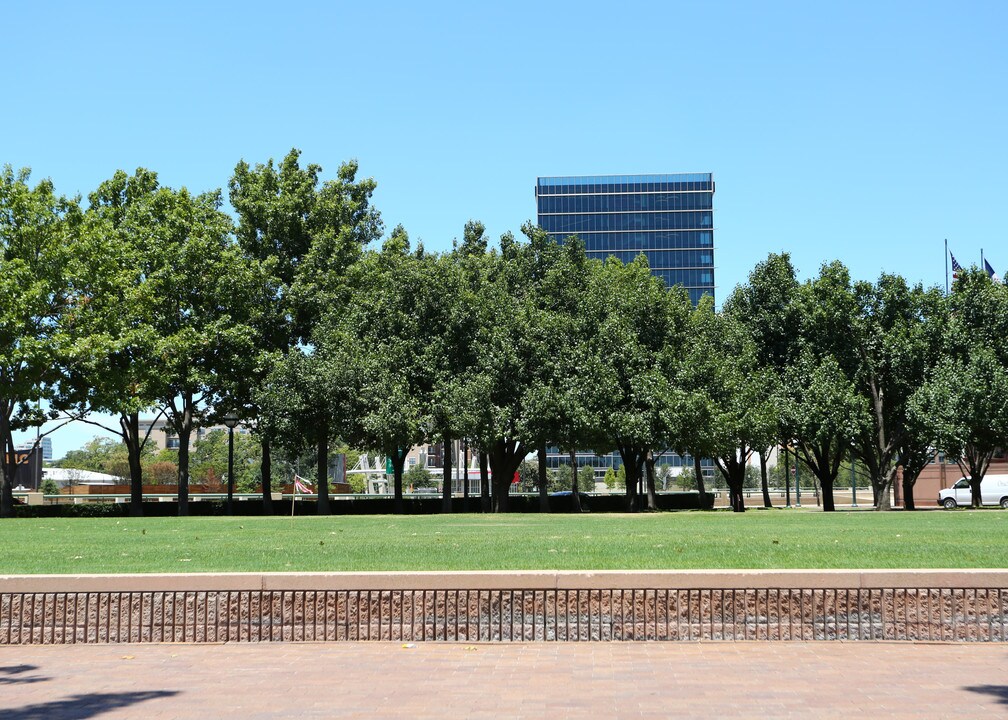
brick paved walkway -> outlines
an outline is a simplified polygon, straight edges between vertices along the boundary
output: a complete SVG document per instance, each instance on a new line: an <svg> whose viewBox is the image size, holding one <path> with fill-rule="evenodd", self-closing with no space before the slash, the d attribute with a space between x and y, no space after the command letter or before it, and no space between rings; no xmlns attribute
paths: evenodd
<svg viewBox="0 0 1008 720"><path fill-rule="evenodd" d="M396 643L341 644L28 646L0 648L0 716L6 720L86 718L239 718L324 717L495 718L835 717L962 718L1008 716L1008 649L1003 645L876 644L866 643L720 643L696 644L620 643L503 645L423 644L407 649Z"/></svg>

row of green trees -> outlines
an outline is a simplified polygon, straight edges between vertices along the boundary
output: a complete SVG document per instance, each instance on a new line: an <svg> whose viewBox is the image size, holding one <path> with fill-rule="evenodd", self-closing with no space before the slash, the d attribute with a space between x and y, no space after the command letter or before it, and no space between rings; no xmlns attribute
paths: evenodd
<svg viewBox="0 0 1008 720"><path fill-rule="evenodd" d="M80 448L67 452L63 458L53 463L53 467L92 471L126 479L130 478L130 461L125 443L106 437L95 437ZM190 480L201 485L214 487L215 492L225 482L228 462L228 433L217 428L196 441L190 456ZM249 435L237 432L234 437L234 488L243 494L260 490L259 466L260 462L258 443ZM158 450L154 443L145 443L141 455L141 465L143 481L150 485L176 485L178 477L178 450L170 448ZM73 474L68 477L68 485L75 485Z"/></svg>
<svg viewBox="0 0 1008 720"><path fill-rule="evenodd" d="M260 482L268 512L274 450L293 455L315 449L320 513L329 513L327 478L331 442L379 452L392 459L396 508L402 510L403 462L411 445L465 438L479 452L485 508L504 512L512 479L526 455L537 451L541 508L548 508L545 449L551 443L571 454L581 447L622 454L628 508L655 507L655 454L670 449L693 457L703 492L699 457L712 458L727 482L733 509L744 510L742 490L750 457L760 456L765 487L769 449L782 443L817 476L828 511L840 464L852 454L869 471L878 507L885 508L899 464L910 507L914 480L939 447L958 460L974 482L974 499L993 452L1008 436L1008 291L977 271L963 274L950 297L885 274L875 283L853 282L841 262L824 265L816 278L800 283L787 255L770 255L716 312L710 297L694 308L682 288L666 289L642 258L628 264L590 260L576 236L559 245L530 223L523 227L524 242L507 233L491 248L483 226L471 220L450 252L429 253L399 225L373 250L384 229L371 200L375 181L358 178L355 163L344 164L329 182L293 150L279 164L237 165L228 187L236 221L221 210L221 192L199 194L162 187L152 171L118 172L82 201L57 196L49 180L31 187L28 172L4 168L0 192L0 440L11 450L13 432L55 417L83 417L95 411L115 414L128 457L133 512L142 513L143 452L148 439L140 430L140 414L163 413L178 440L178 512L187 514L190 434L236 410L261 446ZM0 514L12 514L13 452L5 454ZM450 486L441 501L450 510Z"/></svg>

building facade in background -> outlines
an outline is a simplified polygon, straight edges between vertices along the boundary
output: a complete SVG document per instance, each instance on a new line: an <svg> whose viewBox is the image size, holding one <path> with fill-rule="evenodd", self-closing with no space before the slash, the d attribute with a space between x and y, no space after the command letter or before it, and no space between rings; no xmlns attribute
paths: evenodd
<svg viewBox="0 0 1008 720"><path fill-rule="evenodd" d="M575 234L583 241L588 255L603 260L611 255L627 263L643 253L647 258L653 274L663 279L668 287L680 285L687 289L695 305L704 294L715 295L713 207L714 182L710 173L686 173L663 175L624 175L538 178L536 188L538 226L560 242Z"/></svg>
<svg viewBox="0 0 1008 720"><path fill-rule="evenodd" d="M168 449L179 449L180 442L178 437L168 425L163 416L155 419L140 418L138 425L139 432L141 439L149 432L149 441L153 443L157 451ZM211 432L218 430L227 431L226 426L220 424L211 426L194 428L190 436L189 448L190 452L194 450L196 442L203 439ZM235 429L236 434L249 434L249 429L240 423Z"/></svg>
<svg viewBox="0 0 1008 720"><path fill-rule="evenodd" d="M536 186L537 218L540 227L561 243L571 235L576 235L583 241L588 257L604 260L612 255L627 264L643 253L654 275L663 279L667 287L679 285L686 289L694 306L703 295L715 296L713 202L715 187L711 173L682 173L676 174L621 175L566 177L538 177ZM592 465L599 480L608 468L618 469L622 461L617 453L602 455L579 451L576 457L578 465ZM692 458L669 452L658 457L657 464L678 474L684 466L692 468ZM548 447L546 465L554 469L569 463L569 457L554 447ZM702 460L705 477L713 472L713 462Z"/></svg>

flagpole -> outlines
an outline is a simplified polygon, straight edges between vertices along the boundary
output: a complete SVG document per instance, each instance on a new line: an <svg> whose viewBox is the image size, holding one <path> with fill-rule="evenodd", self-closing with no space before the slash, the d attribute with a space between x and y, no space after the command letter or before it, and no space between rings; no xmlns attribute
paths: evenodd
<svg viewBox="0 0 1008 720"><path fill-rule="evenodd" d="M292 486L292 499L291 518L293 519L294 515L295 503L295 499L297 490L297 486L296 482L297 475L295 474Z"/></svg>
<svg viewBox="0 0 1008 720"><path fill-rule="evenodd" d="M949 258L947 237L944 242L945 246L945 269L946 291L946 297L949 293L948 259Z"/></svg>

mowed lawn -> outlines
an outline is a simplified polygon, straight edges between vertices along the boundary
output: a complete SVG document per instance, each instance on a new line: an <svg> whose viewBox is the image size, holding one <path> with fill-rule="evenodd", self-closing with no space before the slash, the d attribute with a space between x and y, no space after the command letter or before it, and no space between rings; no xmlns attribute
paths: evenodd
<svg viewBox="0 0 1008 720"><path fill-rule="evenodd" d="M724 512L688 512L630 515L506 515L281 517L261 518L20 519L0 521L0 574L273 571L312 571L590 569L895 568L1008 568L1008 511L907 512L751 511L741 515Z"/></svg>

